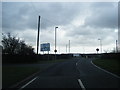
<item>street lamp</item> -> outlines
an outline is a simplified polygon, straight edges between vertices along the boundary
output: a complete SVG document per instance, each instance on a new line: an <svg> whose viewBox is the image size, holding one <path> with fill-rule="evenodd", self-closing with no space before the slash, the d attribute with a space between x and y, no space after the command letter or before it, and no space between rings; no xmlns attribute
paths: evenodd
<svg viewBox="0 0 120 90"><path fill-rule="evenodd" d="M69 54L70 52L70 39L69 41Z"/></svg>
<svg viewBox="0 0 120 90"><path fill-rule="evenodd" d="M56 46L56 29L59 27L55 27L55 51L54 49L55 55L55 61L56 59L56 51L57 53Z"/></svg>
<svg viewBox="0 0 120 90"><path fill-rule="evenodd" d="M97 39L100 40L100 44L101 54L102 52L102 43L101 39Z"/></svg>
<svg viewBox="0 0 120 90"><path fill-rule="evenodd" d="M116 54L118 51L118 46L117 45L118 41L116 39Z"/></svg>
<svg viewBox="0 0 120 90"><path fill-rule="evenodd" d="M66 54L67 52L67 43L66 45Z"/></svg>

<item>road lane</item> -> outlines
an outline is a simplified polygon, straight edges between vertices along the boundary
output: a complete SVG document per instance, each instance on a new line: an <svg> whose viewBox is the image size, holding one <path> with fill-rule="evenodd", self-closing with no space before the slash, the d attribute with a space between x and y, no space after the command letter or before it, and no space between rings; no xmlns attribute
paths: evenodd
<svg viewBox="0 0 120 90"><path fill-rule="evenodd" d="M81 79L83 83L86 88L120 88L119 86L120 84L120 78L115 77L112 75L103 71L102 70L97 68L92 64L90 59L82 59L78 61L77 64L77 68L79 71L80 79Z"/></svg>
<svg viewBox="0 0 120 90"><path fill-rule="evenodd" d="M39 78L35 79L32 83L30 83L25 87L23 88L79 88L79 89L81 88L79 84L78 79L79 73L76 67L76 64L74 64L78 61L76 60L70 60L65 62L59 63L58 63L54 65L46 70L45 70L42 72L37 76Z"/></svg>
<svg viewBox="0 0 120 90"><path fill-rule="evenodd" d="M38 78L33 81L28 85L25 87L23 88L78 88L82 90L88 89L91 88L120 88L119 86L120 82L120 78L114 77L114 76L99 69L94 66L91 62L92 59L77 58L77 59L70 60L65 62L57 63L52 66L49 68L45 70L38 75L37 76Z"/></svg>

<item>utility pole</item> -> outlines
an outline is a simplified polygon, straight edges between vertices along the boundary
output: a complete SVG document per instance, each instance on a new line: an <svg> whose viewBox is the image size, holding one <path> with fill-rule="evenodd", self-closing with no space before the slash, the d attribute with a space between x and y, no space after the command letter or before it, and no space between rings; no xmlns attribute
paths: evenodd
<svg viewBox="0 0 120 90"><path fill-rule="evenodd" d="M101 53L102 55L102 43L101 39L97 39L100 40L100 45Z"/></svg>
<svg viewBox="0 0 120 90"><path fill-rule="evenodd" d="M39 44L39 37L40 25L40 17L39 15L38 24L38 29L37 42L37 54L38 56Z"/></svg>
<svg viewBox="0 0 120 90"><path fill-rule="evenodd" d="M66 54L67 52L67 43L66 45Z"/></svg>
<svg viewBox="0 0 120 90"><path fill-rule="evenodd" d="M70 52L70 39L69 41L69 54Z"/></svg>
<svg viewBox="0 0 120 90"><path fill-rule="evenodd" d="M55 51L54 49L55 55L55 61L56 59L56 51L57 53L56 46L56 29L59 27L55 27Z"/></svg>

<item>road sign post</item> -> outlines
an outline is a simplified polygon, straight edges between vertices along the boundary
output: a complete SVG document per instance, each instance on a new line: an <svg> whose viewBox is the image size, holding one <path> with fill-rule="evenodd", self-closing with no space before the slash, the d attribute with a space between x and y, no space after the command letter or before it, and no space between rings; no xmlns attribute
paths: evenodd
<svg viewBox="0 0 120 90"><path fill-rule="evenodd" d="M41 51L50 51L50 43L44 43L42 44L41 45Z"/></svg>
<svg viewBox="0 0 120 90"><path fill-rule="evenodd" d="M97 48L96 50L98 55L98 53L99 49Z"/></svg>
<svg viewBox="0 0 120 90"><path fill-rule="evenodd" d="M44 55L44 51L48 51L48 61L49 59L49 55L50 47L50 43L45 43L41 44L41 52L42 50Z"/></svg>

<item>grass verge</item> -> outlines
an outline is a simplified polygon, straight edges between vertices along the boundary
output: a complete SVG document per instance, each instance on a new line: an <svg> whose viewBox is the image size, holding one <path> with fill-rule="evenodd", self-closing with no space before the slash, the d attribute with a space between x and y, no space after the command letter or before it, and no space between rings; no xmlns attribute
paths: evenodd
<svg viewBox="0 0 120 90"><path fill-rule="evenodd" d="M70 59L60 59L56 60L49 60L41 61L37 62L40 64L47 63L52 63L63 62L68 60Z"/></svg>
<svg viewBox="0 0 120 90"><path fill-rule="evenodd" d="M3 66L2 69L2 86L3 88L7 88L17 83L18 82L19 82L27 77L40 70L40 69L33 67L22 67L8 66Z"/></svg>
<svg viewBox="0 0 120 90"><path fill-rule="evenodd" d="M18 82L19 82L24 79L36 72L39 71L43 71L41 70L45 68L40 67L42 68L32 67L26 67L22 66L24 67L20 66L19 67L17 66L3 66L2 69L2 84L3 88L7 88L17 83ZM63 62L68 60L70 59L60 59L56 60L50 60L40 61L35 64L46 64L49 63L47 64L52 63Z"/></svg>
<svg viewBox="0 0 120 90"><path fill-rule="evenodd" d="M116 60L110 59L112 60L104 59L95 59L97 60L93 60L93 63L98 66L104 69L117 75L120 76L120 60Z"/></svg>

